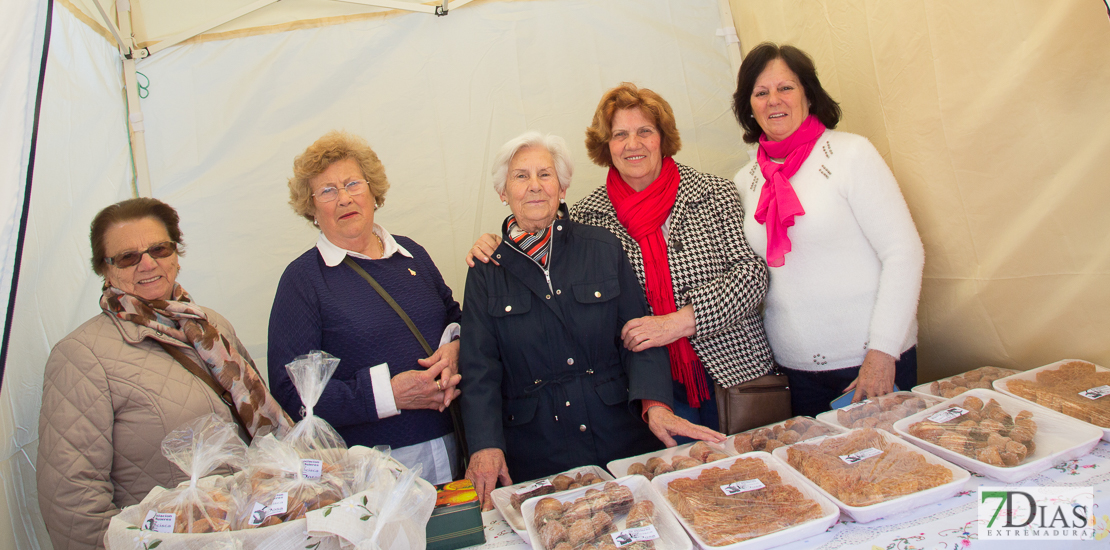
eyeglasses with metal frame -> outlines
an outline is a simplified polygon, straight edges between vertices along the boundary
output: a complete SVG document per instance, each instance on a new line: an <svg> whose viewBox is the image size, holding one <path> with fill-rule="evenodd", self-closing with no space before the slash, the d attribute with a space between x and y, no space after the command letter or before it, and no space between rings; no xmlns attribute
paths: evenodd
<svg viewBox="0 0 1110 550"><path fill-rule="evenodd" d="M148 254L154 259L161 259L169 257L177 251L177 243L172 241L164 241L153 245L142 251L134 251L126 252L110 257L105 258L106 263L120 269L131 267L141 262L143 255Z"/></svg>
<svg viewBox="0 0 1110 550"><path fill-rule="evenodd" d="M367 181L362 180L355 180L339 186L327 186L321 188L316 192L311 195L323 203L335 201L339 196L339 192L342 188L350 196L355 196L364 193L368 187Z"/></svg>

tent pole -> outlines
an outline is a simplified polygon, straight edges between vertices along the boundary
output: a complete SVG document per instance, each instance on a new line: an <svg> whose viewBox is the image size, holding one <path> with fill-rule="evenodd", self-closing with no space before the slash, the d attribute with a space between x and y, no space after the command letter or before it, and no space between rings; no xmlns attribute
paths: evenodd
<svg viewBox="0 0 1110 550"><path fill-rule="evenodd" d="M722 22L722 28L717 31L717 35L725 37L727 53L732 70L734 76L738 74L742 59L739 40L729 0L718 0L719 9Z"/></svg>
<svg viewBox="0 0 1110 550"><path fill-rule="evenodd" d="M135 47L131 22L130 3L126 0L117 0L116 9L120 31L130 44L121 46L123 68L124 88L128 113L128 122L129 140L132 156L135 187L134 191L137 197L152 197L152 191L147 156L143 118L139 100L135 61L132 54Z"/></svg>

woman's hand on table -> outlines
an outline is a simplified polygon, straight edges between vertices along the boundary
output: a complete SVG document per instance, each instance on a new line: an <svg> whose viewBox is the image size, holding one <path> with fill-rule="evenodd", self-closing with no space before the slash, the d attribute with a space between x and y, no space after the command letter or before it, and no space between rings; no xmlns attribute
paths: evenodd
<svg viewBox="0 0 1110 550"><path fill-rule="evenodd" d="M492 255L501 242L501 237L488 233L480 236L478 240L466 256L466 263L471 267L475 267L475 259L484 263L492 261L496 265L501 265L496 260L492 260Z"/></svg>
<svg viewBox="0 0 1110 550"><path fill-rule="evenodd" d="M426 360L432 363L426 370L409 370L392 377L390 381L397 409L402 410L427 409L442 411L446 408L445 403L459 395L459 390L455 387L461 379L461 375L453 374L447 370L449 365L453 364L452 369L457 370L457 362L458 346L456 342L443 347L452 346L455 351L451 360L451 352L442 348ZM441 379L446 372L447 376Z"/></svg>
<svg viewBox="0 0 1110 550"><path fill-rule="evenodd" d="M483 512L493 509L493 504L489 494L495 489L499 480L502 486L507 486L513 483L509 475L503 451L498 448L488 448L477 451L471 455L469 464L465 477L473 482Z"/></svg>
<svg viewBox="0 0 1110 550"><path fill-rule="evenodd" d="M695 319L692 305L687 305L672 314L656 316L646 316L628 321L622 329L621 335L625 348L631 351L636 352L655 347L665 346L683 337L689 337L695 334Z"/></svg>
<svg viewBox="0 0 1110 550"><path fill-rule="evenodd" d="M665 407L661 406L653 406L647 412L649 428L656 437L668 447L673 447L677 444L673 437L681 436L718 443L725 441L725 435L700 425L694 424L676 415Z"/></svg>
<svg viewBox="0 0 1110 550"><path fill-rule="evenodd" d="M895 357L880 351L872 349L868 351L862 364L857 378L846 388L845 392L856 389L853 399L853 403L887 394L893 391L895 375Z"/></svg>
<svg viewBox="0 0 1110 550"><path fill-rule="evenodd" d="M439 347L432 356L417 361L419 365L427 369L439 371L438 383L437 388L443 392L443 396L441 411L450 405L453 400L462 393L456 387L462 379L458 372L458 362L460 343L457 339Z"/></svg>

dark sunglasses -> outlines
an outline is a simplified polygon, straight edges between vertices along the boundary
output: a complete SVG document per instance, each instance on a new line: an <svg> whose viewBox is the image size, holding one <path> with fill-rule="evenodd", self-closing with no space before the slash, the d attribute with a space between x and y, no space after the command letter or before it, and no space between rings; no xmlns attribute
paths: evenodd
<svg viewBox="0 0 1110 550"><path fill-rule="evenodd" d="M108 264L121 269L131 267L138 264L141 260L144 254L149 254L153 259L160 259L168 257L177 252L177 243L170 241L157 243L146 249L141 251L134 251L122 253L112 257L104 258Z"/></svg>

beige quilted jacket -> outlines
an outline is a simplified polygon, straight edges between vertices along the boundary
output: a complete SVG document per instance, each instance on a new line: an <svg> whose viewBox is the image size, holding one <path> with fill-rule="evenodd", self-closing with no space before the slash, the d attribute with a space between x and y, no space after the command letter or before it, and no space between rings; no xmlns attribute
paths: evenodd
<svg viewBox="0 0 1110 550"><path fill-rule="evenodd" d="M232 423L230 410L211 389L171 358L153 338L179 347L199 365L205 365L192 348L157 331L101 313L84 324L54 346L46 365L39 430L37 473L39 504L55 550L104 548L103 537L110 520L122 508L139 502L155 486L172 487L190 478L161 454L161 442L168 432L201 415L213 412ZM210 320L246 354L228 321L214 312L205 308Z"/></svg>

